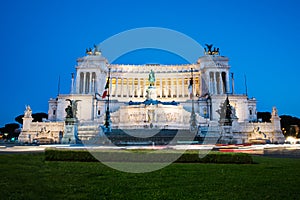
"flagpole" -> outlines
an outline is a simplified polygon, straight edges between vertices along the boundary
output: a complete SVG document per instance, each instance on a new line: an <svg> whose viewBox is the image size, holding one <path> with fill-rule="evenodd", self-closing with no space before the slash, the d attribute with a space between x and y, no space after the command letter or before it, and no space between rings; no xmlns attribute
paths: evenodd
<svg viewBox="0 0 300 200"><path fill-rule="evenodd" d="M107 104L106 115L105 124L104 124L107 129L107 132L111 132L110 117L109 103L110 99L109 87L110 81L110 72L111 70L109 66L108 76L107 85L108 83L107 92Z"/></svg>
<svg viewBox="0 0 300 200"><path fill-rule="evenodd" d="M192 110L193 118L195 113L194 110L194 91L193 76L193 68L191 68L191 78L192 82L191 80L192 84ZM193 119L194 121L194 118Z"/></svg>
<svg viewBox="0 0 300 200"><path fill-rule="evenodd" d="M108 87L107 95L108 97L108 104L107 109L109 112L109 105L110 95L110 91L109 93L110 89L109 87L110 83L110 72L111 70L109 66L108 79L108 84L109 82Z"/></svg>

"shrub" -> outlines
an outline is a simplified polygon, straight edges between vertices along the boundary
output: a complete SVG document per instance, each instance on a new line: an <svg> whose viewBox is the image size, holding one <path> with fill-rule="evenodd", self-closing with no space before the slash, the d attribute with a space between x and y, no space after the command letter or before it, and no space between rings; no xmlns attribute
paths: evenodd
<svg viewBox="0 0 300 200"><path fill-rule="evenodd" d="M97 155L97 152L101 154L101 160L111 162L133 162L137 160L144 162L167 162L163 160L165 159L167 153L170 156L176 156L179 152L174 151L164 152L160 153L148 154L144 151L139 152L135 151L136 154L133 159L129 156L125 156L131 151L96 151L92 154L86 150L71 150L45 149L45 161L71 161L90 162L94 162L98 161L93 155ZM179 157L175 162L182 163L224 163L245 164L249 164L253 163L251 155L243 153L231 153L215 152L211 152L204 157L199 159L199 155L198 151L187 151Z"/></svg>

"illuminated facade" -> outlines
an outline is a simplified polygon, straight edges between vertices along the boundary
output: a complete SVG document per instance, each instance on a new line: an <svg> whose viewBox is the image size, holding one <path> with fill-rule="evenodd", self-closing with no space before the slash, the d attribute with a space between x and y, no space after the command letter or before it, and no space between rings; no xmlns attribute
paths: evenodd
<svg viewBox="0 0 300 200"><path fill-rule="evenodd" d="M168 128L184 129L188 128L188 118L192 110L192 101L193 103L199 129L199 134L201 134L201 127L213 126L217 126L220 117L217 111L228 95L232 111L233 122L232 129L233 138L239 143L248 142L252 139L261 137L268 139L273 142L277 141L282 142L284 139L280 129L280 120L277 114L272 115L273 120L272 123L263 124L257 122L256 100L245 95L233 94L233 84L230 78L230 72L229 59L218 54L210 55L206 54L198 59L194 64L172 65L147 64L141 65L110 64L104 56L103 57L99 51L95 51L77 60L76 73L76 77L72 77L71 89L70 94L60 94L54 99L49 100L48 118L50 122L45 122L45 126L55 122L64 122L66 115L65 109L68 105L66 99L79 100L77 108L78 130L78 137L82 140L87 140L94 135L99 133L99 125L102 125L104 121L106 105L106 98L102 99L102 95L104 91L108 76L108 70L110 67L110 80L109 87L112 128L125 128L133 127L142 129L151 125L157 128ZM146 106L143 102L149 97L147 94L149 87L149 74L151 70L155 73L155 81L153 87L152 99L161 103L154 106L152 105ZM189 91L189 87L191 78L193 79L193 89ZM259 126L260 133L255 132ZM259 135L262 131L265 135Z"/></svg>

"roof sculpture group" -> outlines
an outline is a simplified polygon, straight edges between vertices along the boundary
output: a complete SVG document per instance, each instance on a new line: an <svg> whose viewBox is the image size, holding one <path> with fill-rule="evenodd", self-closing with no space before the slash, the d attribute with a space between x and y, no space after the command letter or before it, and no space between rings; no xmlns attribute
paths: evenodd
<svg viewBox="0 0 300 200"><path fill-rule="evenodd" d="M94 45L94 50L93 52L92 48L86 49L86 54L89 55L100 55L101 53L101 52L97 45Z"/></svg>
<svg viewBox="0 0 300 200"><path fill-rule="evenodd" d="M220 55L219 48L214 47L212 50L213 44L207 45L209 44L205 44L205 45L207 48L208 49L204 48L204 51L205 55Z"/></svg>

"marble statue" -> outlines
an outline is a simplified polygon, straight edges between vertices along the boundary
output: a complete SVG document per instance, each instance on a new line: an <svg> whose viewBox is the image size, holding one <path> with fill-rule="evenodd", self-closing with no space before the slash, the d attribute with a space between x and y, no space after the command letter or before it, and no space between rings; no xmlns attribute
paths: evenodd
<svg viewBox="0 0 300 200"><path fill-rule="evenodd" d="M77 108L77 102L81 100L75 100L67 99L65 100L70 102L70 103L66 109L65 108L66 114L67 112L66 118L76 118Z"/></svg>
<svg viewBox="0 0 300 200"><path fill-rule="evenodd" d="M278 116L278 111L276 107L274 106L272 109L272 116L275 116L273 117Z"/></svg>
<svg viewBox="0 0 300 200"><path fill-rule="evenodd" d="M29 105L28 106L27 104L26 109L24 113L24 117L29 118L33 117L32 116L32 111Z"/></svg>
<svg viewBox="0 0 300 200"><path fill-rule="evenodd" d="M151 72L150 70L148 81L149 79L150 86L154 86L155 80L155 75L153 70L151 68Z"/></svg>

